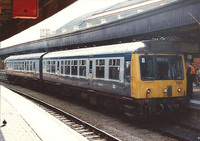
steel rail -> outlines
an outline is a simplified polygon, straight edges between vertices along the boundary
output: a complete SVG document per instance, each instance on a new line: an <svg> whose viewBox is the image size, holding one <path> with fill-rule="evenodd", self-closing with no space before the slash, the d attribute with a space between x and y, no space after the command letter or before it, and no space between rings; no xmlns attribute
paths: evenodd
<svg viewBox="0 0 200 141"><path fill-rule="evenodd" d="M50 113L63 122L67 125L69 126L70 124L70 127L81 134L89 140L99 140L116 141L122 141L116 137L90 124L85 121L78 118L77 117L58 108L43 101L29 95L25 93L24 93L12 88L8 88L16 93L21 95L32 101L33 101L38 104L40 105L38 106L42 105L42 107L46 107L43 109L45 109ZM76 127L78 128L73 128ZM79 129L81 130L78 130ZM84 131L86 132L83 132Z"/></svg>

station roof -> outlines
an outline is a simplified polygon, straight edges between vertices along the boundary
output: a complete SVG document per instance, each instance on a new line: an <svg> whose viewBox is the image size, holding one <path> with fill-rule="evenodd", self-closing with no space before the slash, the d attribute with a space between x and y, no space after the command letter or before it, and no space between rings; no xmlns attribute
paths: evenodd
<svg viewBox="0 0 200 141"><path fill-rule="evenodd" d="M57 34L67 33L82 29L96 26L107 23L119 20L125 18L143 13L154 10L158 8L161 8L173 3L174 2L179 1L177 0L128 0L123 2L122 2L106 8L89 13L85 15L83 15L71 21L60 28L56 31L56 35Z"/></svg>

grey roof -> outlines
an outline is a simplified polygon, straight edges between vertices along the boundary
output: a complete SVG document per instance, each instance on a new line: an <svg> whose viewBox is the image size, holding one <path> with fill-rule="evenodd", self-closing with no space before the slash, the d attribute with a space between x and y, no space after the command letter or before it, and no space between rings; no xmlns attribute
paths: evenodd
<svg viewBox="0 0 200 141"><path fill-rule="evenodd" d="M107 11L108 11L116 9L123 7L129 6L134 4L141 3L145 1L149 1L147 0L126 0L128 1L118 3L114 5L109 7L110 8L105 9L104 12Z"/></svg>
<svg viewBox="0 0 200 141"><path fill-rule="evenodd" d="M142 42L136 42L134 43L119 44L115 45L109 45L98 47L85 48L70 50L64 51L60 51L49 53L45 55L44 54L44 59L47 58L57 58L66 57L83 56L89 56L98 55L115 54L122 54L129 53L133 52L139 48L144 48L146 45Z"/></svg>
<svg viewBox="0 0 200 141"><path fill-rule="evenodd" d="M131 16L136 15L140 13L149 11L154 9L159 8L165 5L166 5L179 0L127 0L127 1L119 3L104 9L99 10L92 12L89 13L79 17L66 24L60 28L56 31L56 34L60 34L62 33L62 29L64 28L68 31L65 32L72 32L72 31L86 28L100 25L102 24L111 22L119 20L123 18L126 18ZM77 29L74 29L74 27L77 27Z"/></svg>
<svg viewBox="0 0 200 141"><path fill-rule="evenodd" d="M180 49L173 47L173 46L171 41L153 40L147 40L145 41L135 42L119 44L110 45L106 45L97 47L84 48L78 49L69 50L52 52L48 53L38 53L21 55L17 55L8 57L5 61L14 60L23 60L38 59L43 56L44 59L53 58L73 57L84 56L104 55L122 54L139 53L174 53L174 54L178 53L182 54L183 53Z"/></svg>
<svg viewBox="0 0 200 141"><path fill-rule="evenodd" d="M72 57L78 57L87 56L104 55L123 54L128 54L136 52L139 53L181 53L183 52L179 49L172 46L172 42L168 41L156 41L152 40L148 41L149 40L145 41L135 42L119 44L111 45L106 45L98 47L94 47L77 49L62 51L51 52L44 55L43 59L53 58Z"/></svg>
<svg viewBox="0 0 200 141"><path fill-rule="evenodd" d="M33 54L29 54L21 55L17 55L11 56L5 59L7 60L4 61L15 60L25 60L34 59L38 59L43 55L46 53L35 53Z"/></svg>
<svg viewBox="0 0 200 141"><path fill-rule="evenodd" d="M68 30L66 31L73 31L73 27L76 26L80 26L84 21L86 19L90 17L94 14L105 10L105 7L104 9L96 10L92 12L82 15L75 19L67 23L58 29L56 30L56 34L62 33L62 29L64 28Z"/></svg>
<svg viewBox="0 0 200 141"><path fill-rule="evenodd" d="M73 30L73 27L76 26L80 25L83 21L85 19L93 15L94 12L89 12L91 13L88 13L77 18L69 22L61 27L57 30L56 29L56 34L61 33L62 33L62 29L65 28L68 30Z"/></svg>

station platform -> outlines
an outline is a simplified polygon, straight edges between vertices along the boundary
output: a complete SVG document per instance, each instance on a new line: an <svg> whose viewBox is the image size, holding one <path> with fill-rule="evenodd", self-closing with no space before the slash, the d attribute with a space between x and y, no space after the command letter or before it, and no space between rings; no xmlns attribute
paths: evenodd
<svg viewBox="0 0 200 141"><path fill-rule="evenodd" d="M195 105L199 107L200 107L200 86L194 86L193 89L193 96L190 101L190 104Z"/></svg>
<svg viewBox="0 0 200 141"><path fill-rule="evenodd" d="M74 141L86 141L87 139L85 138L80 134L76 132L66 125L39 107L35 104L4 87L0 85L0 113L1 111L0 120L0 141L56 141L54 140L62 141L67 140ZM5 120L7 123L5 126L1 123Z"/></svg>

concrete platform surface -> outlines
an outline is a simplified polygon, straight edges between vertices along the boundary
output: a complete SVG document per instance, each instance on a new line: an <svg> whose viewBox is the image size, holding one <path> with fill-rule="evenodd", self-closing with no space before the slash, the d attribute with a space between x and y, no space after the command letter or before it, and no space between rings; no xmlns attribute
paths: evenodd
<svg viewBox="0 0 200 141"><path fill-rule="evenodd" d="M200 86L194 86L193 89L193 96L190 101L190 104L196 105L196 106L200 107Z"/></svg>
<svg viewBox="0 0 200 141"><path fill-rule="evenodd" d="M83 137L83 136L76 132L66 125L33 103L19 95L2 86L0 86L0 91L1 99L0 103L1 107L1 117L0 141L6 140L4 141L41 141L39 140L48 141L86 141L87 139ZM2 126L2 121L5 119L8 123L4 126Z"/></svg>

